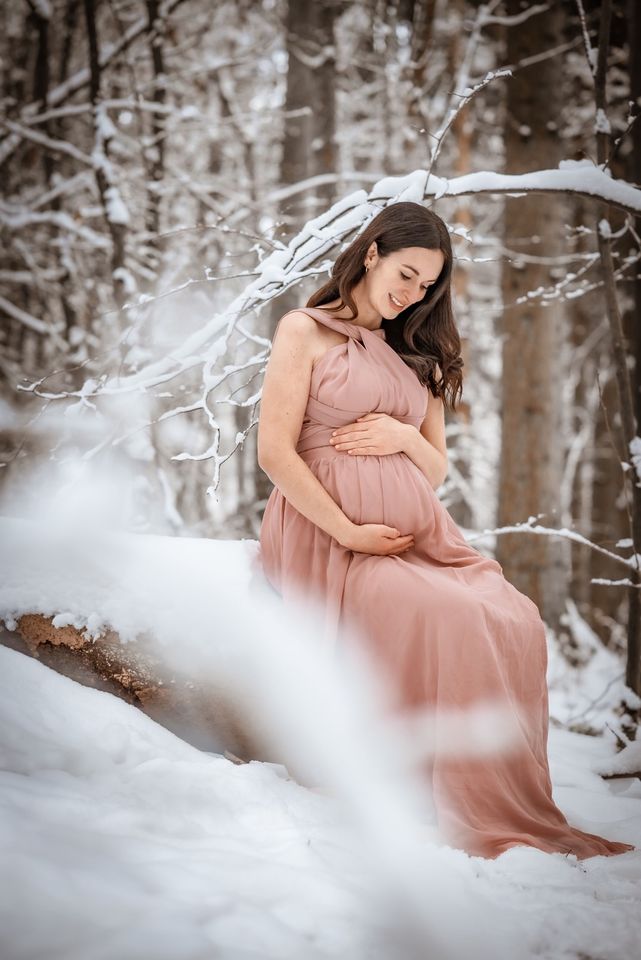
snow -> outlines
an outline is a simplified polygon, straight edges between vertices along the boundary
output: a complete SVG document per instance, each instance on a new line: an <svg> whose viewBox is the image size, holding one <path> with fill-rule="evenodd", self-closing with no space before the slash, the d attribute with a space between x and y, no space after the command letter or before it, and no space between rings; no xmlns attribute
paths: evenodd
<svg viewBox="0 0 641 960"><path fill-rule="evenodd" d="M602 761L599 765L599 772L603 774L639 774L641 771L641 742L632 741L628 743L619 753Z"/></svg>
<svg viewBox="0 0 641 960"><path fill-rule="evenodd" d="M61 231L76 235L84 240L94 249L109 250L111 246L110 241L105 237L83 224L76 222L72 216L63 211L49 210L44 212L32 211L25 207L12 210L2 210L2 222L8 227L16 231L30 225L49 223L54 225Z"/></svg>
<svg viewBox="0 0 641 960"><path fill-rule="evenodd" d="M635 436L629 443L629 447L631 456L630 457L636 473L637 480L641 482L641 439L639 436Z"/></svg>
<svg viewBox="0 0 641 960"><path fill-rule="evenodd" d="M38 611L98 634L109 624L131 645L145 632L168 665L188 662L199 679L231 689L250 722L257 717L284 763L252 762L243 766L185 743L133 707L107 693L85 688L21 654L0 646L0 856L6 881L0 907L0 954L8 960L19 957L85 958L303 958L348 957L352 960L478 957L482 960L587 956L629 960L641 940L641 852L584 861L522 847L487 862L442 845L433 829L426 798L415 778L402 723L383 719L384 689L363 664L338 663L319 643L307 610L286 615L254 568L257 543L134 535L119 527L103 504L74 490L28 520L15 516L0 519L0 614L10 626L21 613ZM637 779L602 780L595 771L618 766L611 741L551 728L550 755L556 800L576 825L611 837L641 844L641 785ZM563 685L557 676L554 709L574 709L567 663ZM324 790L306 788L287 774L293 762ZM620 666L610 654L599 670L611 679ZM474 742L467 724L467 747L478 750L484 736Z"/></svg>
<svg viewBox="0 0 641 960"><path fill-rule="evenodd" d="M124 267L120 266L115 269L112 274L114 280L121 284L126 294L130 296L136 292L137 286L135 278L131 271ZM120 221L115 220L111 217L112 222L120 222L127 223L129 214L123 205L125 219ZM118 203L122 202L120 196L116 190L118 198Z"/></svg>
<svg viewBox="0 0 641 960"><path fill-rule="evenodd" d="M366 223L392 199L421 201L426 198L454 197L477 193L500 192L516 195L527 191L549 190L555 192L579 193L603 200L631 211L641 210L641 191L634 185L612 178L610 173L586 160L577 161L565 160L557 168L516 175L499 174L492 171L481 171L449 179L436 176L423 169L414 170L403 176L385 177L378 181L368 193L361 189L341 198L330 208L306 224L285 249L277 249L261 262L258 276L221 312L217 312L190 335L181 339L164 357L135 372L108 379L100 392L109 393L131 392L143 387L148 389L187 370L212 363L224 348L238 317L274 297L279 292L272 287L286 285L305 275L304 271L317 264L323 255L334 250L343 237L351 239L352 231L364 229ZM219 339L223 329L226 335Z"/></svg>
<svg viewBox="0 0 641 960"><path fill-rule="evenodd" d="M573 640L572 659L578 665L578 669L569 670L567 659L562 656L557 646L550 644L550 651L548 671L548 684L550 688L550 712L553 722L567 727L571 725L590 728L600 732L620 726L614 707L621 702L626 703L631 712L641 708L641 699L625 685L623 661L614 652L605 647L598 636L582 618L574 602L568 598L566 602L566 612L562 619ZM599 767L600 772L607 772L605 768Z"/></svg>
<svg viewBox="0 0 641 960"><path fill-rule="evenodd" d="M599 233L602 238L606 240L612 240L612 231L611 226L608 220L603 218L598 222L598 227Z"/></svg>
<svg viewBox="0 0 641 960"><path fill-rule="evenodd" d="M605 112L602 108L598 108L596 112L594 129L596 134L603 134L610 135L612 131L610 123Z"/></svg>
<svg viewBox="0 0 641 960"><path fill-rule="evenodd" d="M99 104L96 110L95 117L95 125L96 133L100 142L107 141L117 136L117 129L113 123L104 105Z"/></svg>
<svg viewBox="0 0 641 960"><path fill-rule="evenodd" d="M112 185L105 190L105 199L107 211L107 217L111 223L127 225L130 221L129 213L120 193L116 186Z"/></svg>
<svg viewBox="0 0 641 960"><path fill-rule="evenodd" d="M53 11L49 0L33 0L32 5L40 18L47 20L51 20L53 13Z"/></svg>

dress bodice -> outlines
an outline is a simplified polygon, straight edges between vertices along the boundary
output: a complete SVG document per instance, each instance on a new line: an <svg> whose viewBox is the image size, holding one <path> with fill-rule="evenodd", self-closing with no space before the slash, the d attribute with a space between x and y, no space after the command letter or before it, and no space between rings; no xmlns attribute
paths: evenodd
<svg viewBox="0 0 641 960"><path fill-rule="evenodd" d="M302 307L290 312L304 312L327 327L345 335L347 340L328 349L313 366L308 401L297 448L300 452L327 446L329 453L336 453L328 442L332 430L368 413L383 413L405 422L420 426L426 414L428 395L426 387L421 384L415 373L386 341L384 329L373 330L353 322L336 318L319 308Z"/></svg>

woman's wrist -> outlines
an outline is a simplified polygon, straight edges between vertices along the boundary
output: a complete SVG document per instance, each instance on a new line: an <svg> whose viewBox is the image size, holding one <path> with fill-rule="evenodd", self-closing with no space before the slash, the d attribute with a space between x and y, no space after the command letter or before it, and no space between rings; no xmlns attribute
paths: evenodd
<svg viewBox="0 0 641 960"><path fill-rule="evenodd" d="M352 536L357 526L346 516L345 516L338 529L333 534L334 539L342 546L348 547Z"/></svg>
<svg viewBox="0 0 641 960"><path fill-rule="evenodd" d="M447 473L447 458L428 441L421 433L419 429L410 424L406 424L409 428L403 451L419 468L435 490L443 483Z"/></svg>
<svg viewBox="0 0 641 960"><path fill-rule="evenodd" d="M409 451L414 448L416 440L416 435L421 436L420 431L411 423L406 423L399 420L399 427L402 431L403 441L401 452L405 453L409 455Z"/></svg>

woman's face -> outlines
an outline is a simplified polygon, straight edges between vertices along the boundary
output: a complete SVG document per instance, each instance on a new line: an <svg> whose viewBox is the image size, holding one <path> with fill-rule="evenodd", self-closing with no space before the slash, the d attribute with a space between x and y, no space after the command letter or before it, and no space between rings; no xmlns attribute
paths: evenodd
<svg viewBox="0 0 641 960"><path fill-rule="evenodd" d="M365 263L369 268L364 278L366 295L373 309L386 319L392 319L411 305L422 300L428 288L434 284L438 278L445 261L444 255L440 249L433 250L420 247L408 247L394 252L383 258L378 254L377 246L374 241L367 252Z"/></svg>

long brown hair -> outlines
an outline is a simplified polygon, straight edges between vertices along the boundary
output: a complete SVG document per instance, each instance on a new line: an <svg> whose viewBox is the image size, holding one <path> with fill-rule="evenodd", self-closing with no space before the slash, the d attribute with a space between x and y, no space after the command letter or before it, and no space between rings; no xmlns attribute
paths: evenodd
<svg viewBox="0 0 641 960"><path fill-rule="evenodd" d="M390 204L379 213L335 261L330 280L310 297L306 306L319 307L340 297L339 310L349 306L354 321L359 314L350 292L365 274L365 257L372 242L376 241L379 255L383 258L400 249L416 246L443 252L444 263L436 282L427 289L422 300L410 306L391 321L383 321L386 341L415 372L420 381L454 410L456 402L462 393L463 367L460 338L453 315L450 289L453 259L450 237L445 223L438 215L418 203L402 201ZM437 363L440 370L441 378L436 381Z"/></svg>

